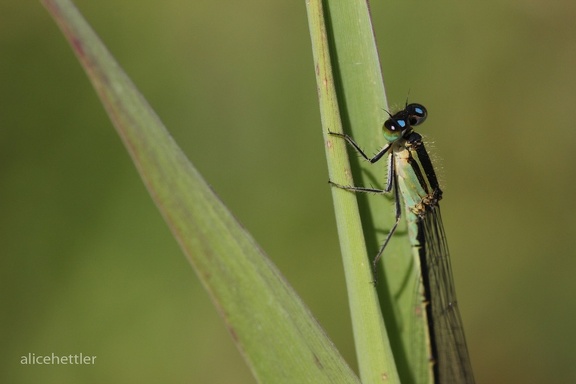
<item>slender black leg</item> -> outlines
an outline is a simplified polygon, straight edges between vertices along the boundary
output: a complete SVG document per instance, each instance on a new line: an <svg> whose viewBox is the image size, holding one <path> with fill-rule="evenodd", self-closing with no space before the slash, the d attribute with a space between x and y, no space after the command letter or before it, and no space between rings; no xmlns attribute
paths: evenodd
<svg viewBox="0 0 576 384"><path fill-rule="evenodd" d="M353 192L371 193L384 194L390 192L394 183L393 182L394 168L393 155L390 153L388 156L388 170L386 186L384 190L375 188L360 187L352 186L347 186L336 183L329 180L329 183L334 186L343 189Z"/></svg>
<svg viewBox="0 0 576 384"><path fill-rule="evenodd" d="M381 258L383 253L389 242L395 232L400 220L401 216L401 207L399 197L398 188L397 175L393 172L393 184L395 204L395 222L393 226L387 236L384 242L380 248L378 253L373 261L374 273L376 277L377 264Z"/></svg>
<svg viewBox="0 0 576 384"><path fill-rule="evenodd" d="M388 193L388 191L374 188L357 187L353 186L347 186L339 184L336 183L329 180L329 183L334 186L339 188L353 192L371 193L375 193L379 194Z"/></svg>
<svg viewBox="0 0 576 384"><path fill-rule="evenodd" d="M374 163L381 159L385 153L386 154L389 151L391 147L390 143L386 145L372 158L368 157L365 153L353 139L349 135L340 133L328 132L331 135L343 138L360 154L363 158L371 163Z"/></svg>

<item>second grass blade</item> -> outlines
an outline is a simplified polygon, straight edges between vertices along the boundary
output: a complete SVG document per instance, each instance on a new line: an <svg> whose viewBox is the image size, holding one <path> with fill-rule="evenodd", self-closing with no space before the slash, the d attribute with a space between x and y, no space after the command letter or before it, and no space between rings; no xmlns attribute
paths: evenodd
<svg viewBox="0 0 576 384"><path fill-rule="evenodd" d="M376 290L374 288L370 262L375 256L394 220L392 200L383 195L369 196L333 189L335 209L348 289L357 353L362 381L367 383L380 382L384 377L391 382L420 382L428 370L428 357L420 352L425 349L424 323L416 311L420 306L417 279L411 248L403 225L386 248ZM326 134L330 131L348 133L370 153L380 149L385 143L382 133L382 124L388 118L386 97L367 2L352 0L329 0L325 1L311 0L308 5L308 14L313 43L317 81L330 178L338 184L383 187L386 179L386 168L384 164L372 165L362 161L355 155L350 157L350 166L346 160L345 143Z"/></svg>

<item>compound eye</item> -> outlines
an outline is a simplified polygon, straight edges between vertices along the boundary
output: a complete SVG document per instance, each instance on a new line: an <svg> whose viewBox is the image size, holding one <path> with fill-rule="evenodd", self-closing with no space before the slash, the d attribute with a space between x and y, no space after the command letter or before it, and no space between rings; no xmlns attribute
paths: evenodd
<svg viewBox="0 0 576 384"><path fill-rule="evenodd" d="M426 120L427 116L427 112L426 108L422 105L413 103L415 104L410 104L406 106L405 111L408 116L408 121L411 126L415 126L420 124Z"/></svg>
<svg viewBox="0 0 576 384"><path fill-rule="evenodd" d="M397 132L405 130L409 125L408 121L406 119L402 118L390 118L384 123L384 127L390 131L393 132Z"/></svg>

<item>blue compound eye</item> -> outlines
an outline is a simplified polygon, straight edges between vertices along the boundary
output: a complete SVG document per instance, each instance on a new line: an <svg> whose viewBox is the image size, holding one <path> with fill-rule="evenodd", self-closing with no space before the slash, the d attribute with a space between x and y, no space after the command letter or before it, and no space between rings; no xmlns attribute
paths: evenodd
<svg viewBox="0 0 576 384"><path fill-rule="evenodd" d="M392 132L397 132L405 130L409 126L409 122L404 118L398 118L392 117L385 122L384 125L385 128Z"/></svg>
<svg viewBox="0 0 576 384"><path fill-rule="evenodd" d="M426 108L422 105L414 103L415 104L410 104L406 106L405 110L404 110L408 117L408 121L411 126L415 126L425 121L427 117L427 112Z"/></svg>

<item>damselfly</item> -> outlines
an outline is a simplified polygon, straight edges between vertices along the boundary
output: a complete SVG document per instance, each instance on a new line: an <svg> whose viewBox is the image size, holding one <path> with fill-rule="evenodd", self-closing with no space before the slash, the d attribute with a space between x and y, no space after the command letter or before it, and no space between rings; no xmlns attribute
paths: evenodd
<svg viewBox="0 0 576 384"><path fill-rule="evenodd" d="M474 383L463 327L457 304L448 249L440 213L439 202L443 196L434 169L421 137L413 128L426 120L427 114L425 107L419 104L406 104L405 109L394 114L384 123L383 132L388 143L373 157L368 157L355 141L349 135L330 132L331 135L343 138L365 159L374 164L387 154L388 170L386 186L384 190L363 187L347 186L331 182L334 186L354 192L393 193L395 200L395 222L373 261L374 271L400 221L402 209L400 198L403 199L411 244L419 258L421 282L423 289L423 301L427 316L432 368L435 383L446 384Z"/></svg>

